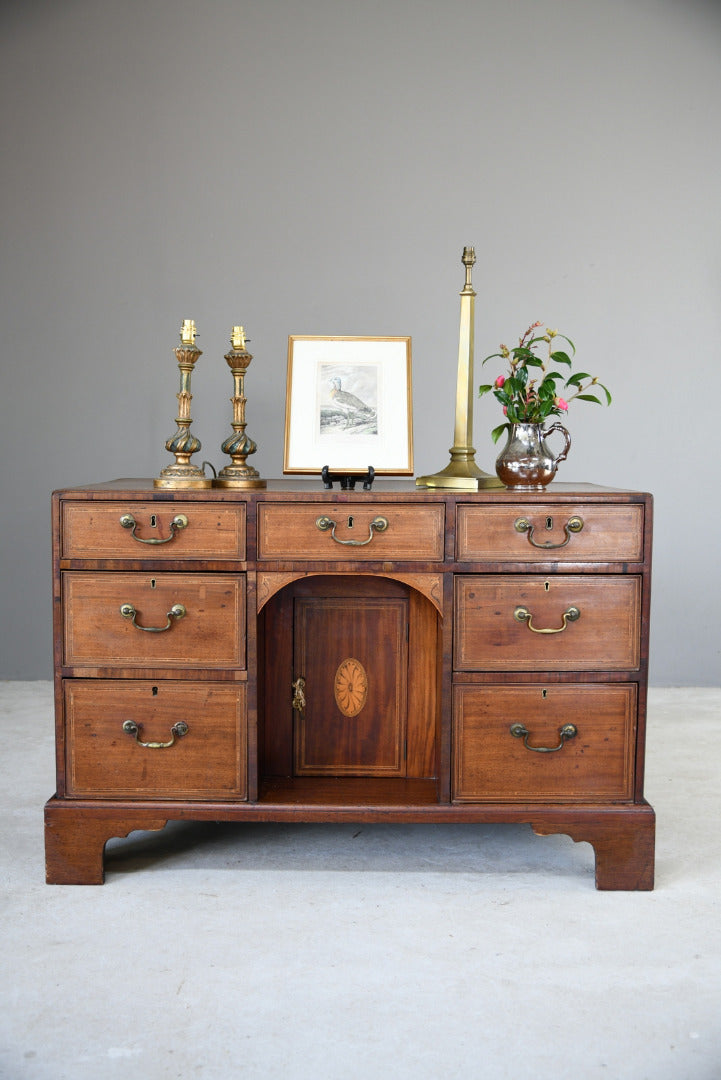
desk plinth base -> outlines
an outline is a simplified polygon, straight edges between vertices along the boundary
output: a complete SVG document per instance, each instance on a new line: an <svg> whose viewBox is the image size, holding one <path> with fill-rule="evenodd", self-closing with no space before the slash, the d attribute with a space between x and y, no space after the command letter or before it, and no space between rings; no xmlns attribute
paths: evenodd
<svg viewBox="0 0 721 1080"><path fill-rule="evenodd" d="M576 842L590 842L595 851L596 887L600 890L649 891L654 885L655 812L648 804L563 806L524 806L429 804L356 806L273 803L265 800L255 803L191 803L168 802L128 804L109 801L67 800L54 797L45 806L46 883L64 885L98 885L104 882L104 851L106 842L113 837L124 837L134 830L160 830L171 820L198 821L247 821L313 823L423 823L530 824L536 835L567 834Z"/></svg>

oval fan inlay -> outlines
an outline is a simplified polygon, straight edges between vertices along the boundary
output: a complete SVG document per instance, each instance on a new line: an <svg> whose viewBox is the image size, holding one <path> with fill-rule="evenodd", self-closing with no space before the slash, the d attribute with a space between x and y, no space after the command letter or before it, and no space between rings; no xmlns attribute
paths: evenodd
<svg viewBox="0 0 721 1080"><path fill-rule="evenodd" d="M339 665L335 677L334 688L335 698L338 708L345 716L354 717L358 715L366 703L368 688L368 680L366 672L362 664L356 658L347 658Z"/></svg>

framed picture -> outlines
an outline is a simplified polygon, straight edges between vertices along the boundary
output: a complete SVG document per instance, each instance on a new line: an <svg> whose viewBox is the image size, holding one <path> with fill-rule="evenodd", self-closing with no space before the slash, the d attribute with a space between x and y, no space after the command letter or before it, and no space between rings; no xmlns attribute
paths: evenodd
<svg viewBox="0 0 721 1080"><path fill-rule="evenodd" d="M378 474L413 475L413 461L411 366L411 337L316 337L299 335L289 337L285 428L284 473L319 473L324 465L337 472L362 473L372 466Z"/></svg>

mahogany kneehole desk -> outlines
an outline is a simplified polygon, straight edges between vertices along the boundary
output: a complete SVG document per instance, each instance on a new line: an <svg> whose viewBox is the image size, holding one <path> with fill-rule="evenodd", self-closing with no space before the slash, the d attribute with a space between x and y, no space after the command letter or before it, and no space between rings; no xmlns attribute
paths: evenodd
<svg viewBox="0 0 721 1080"><path fill-rule="evenodd" d="M564 833L594 846L598 889L652 889L655 815L643 796L652 516L652 496L585 485L556 484L542 493L420 491L409 481L377 481L372 492L324 490L317 481L270 482L266 491L157 491L151 481L122 480L53 494L54 599L57 790L45 807L47 882L59 884L101 884L105 841L137 830L160 830L169 820L529 823L537 834Z"/></svg>

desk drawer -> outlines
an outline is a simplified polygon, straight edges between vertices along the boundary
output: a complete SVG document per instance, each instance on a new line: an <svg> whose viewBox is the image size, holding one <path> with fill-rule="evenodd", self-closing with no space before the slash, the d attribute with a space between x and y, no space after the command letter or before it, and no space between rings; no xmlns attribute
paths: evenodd
<svg viewBox="0 0 721 1080"><path fill-rule="evenodd" d="M631 562L643 559L643 506L635 504L623 505L567 504L517 504L507 505L477 506L459 505L457 509L457 558L461 561L483 560L506 561L588 561Z"/></svg>
<svg viewBox="0 0 721 1080"><path fill-rule="evenodd" d="M601 685L527 685L455 686L454 691L453 795L455 802L559 801L616 801L632 799L637 688L635 684ZM573 724L576 733L564 738L560 729ZM519 723L526 730L514 736L510 728Z"/></svg>
<svg viewBox="0 0 721 1080"><path fill-rule="evenodd" d="M125 502L64 502L62 509L62 557L92 559L228 559L243 560L245 556L245 504L217 505L175 502L144 502L129 500Z"/></svg>
<svg viewBox="0 0 721 1080"><path fill-rule="evenodd" d="M444 558L444 505L407 505L362 502L364 503L262 504L258 506L258 558L281 560L421 560L439 561Z"/></svg>
<svg viewBox="0 0 721 1080"><path fill-rule="evenodd" d="M65 572L62 576L64 636L64 663L68 666L128 666L133 667L236 668L245 666L245 577L241 575L209 574L163 574Z"/></svg>
<svg viewBox="0 0 721 1080"><path fill-rule="evenodd" d="M120 797L146 799L246 798L246 689L244 684L213 684L88 680L65 680L64 689L67 742L67 794L76 797ZM135 730L124 730L124 724L133 725ZM142 742L164 745L141 746Z"/></svg>
<svg viewBox="0 0 721 1080"><path fill-rule="evenodd" d="M566 670L627 670L639 668L641 579L635 576L589 575L555 575L548 578L520 575L462 575L455 580L454 667L458 670L501 671Z"/></svg>

